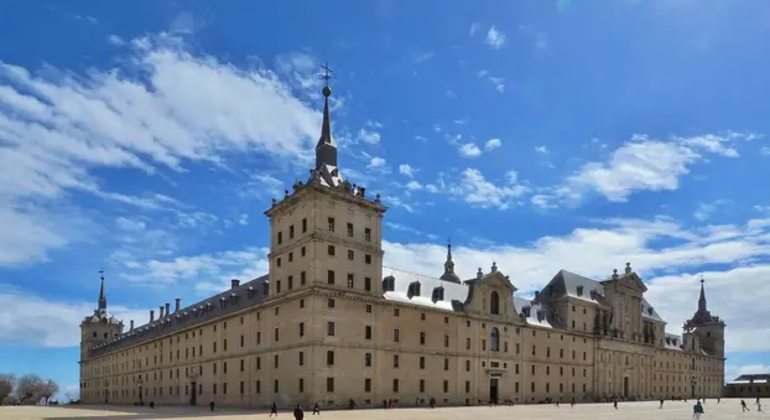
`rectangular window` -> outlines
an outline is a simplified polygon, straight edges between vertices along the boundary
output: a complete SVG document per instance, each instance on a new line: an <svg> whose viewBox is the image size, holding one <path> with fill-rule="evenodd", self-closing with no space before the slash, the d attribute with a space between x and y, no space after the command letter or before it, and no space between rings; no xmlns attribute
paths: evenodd
<svg viewBox="0 0 770 420"><path fill-rule="evenodd" d="M279 256L276 261L277 265L277 267L281 267L281 259Z"/></svg>
<svg viewBox="0 0 770 420"><path fill-rule="evenodd" d="M371 229L369 228L365 228L365 240L368 242L372 241L371 240Z"/></svg>
<svg viewBox="0 0 770 420"><path fill-rule="evenodd" d="M365 291L371 291L371 278L367 277L366 276L364 280L365 282L364 287Z"/></svg>
<svg viewBox="0 0 770 420"><path fill-rule="evenodd" d="M446 348L450 347L450 339L449 335L445 335L444 338L444 345Z"/></svg>
<svg viewBox="0 0 770 420"><path fill-rule="evenodd" d="M240 338L240 347L244 347L245 345L245 339L244 335L241 335ZM194 354L194 350L193 348L193 352Z"/></svg>
<svg viewBox="0 0 770 420"><path fill-rule="evenodd" d="M257 331L256 336L256 341L257 345L261 344L261 332Z"/></svg>
<svg viewBox="0 0 770 420"><path fill-rule="evenodd" d="M328 217L328 229L330 232L334 232L335 230L335 219L331 217Z"/></svg>
<svg viewBox="0 0 770 420"><path fill-rule="evenodd" d="M372 327L367 325L366 327L365 325L365 339L367 340L371 340L372 338Z"/></svg>
<svg viewBox="0 0 770 420"><path fill-rule="evenodd" d="M471 367L471 363L470 360L466 360L466 372L470 372Z"/></svg>
<svg viewBox="0 0 770 420"><path fill-rule="evenodd" d="M347 236L352 237L354 236L354 228L352 223L348 223L347 226Z"/></svg>
<svg viewBox="0 0 770 420"><path fill-rule="evenodd" d="M327 392L334 392L334 378L328 377L326 383L327 381L326 386Z"/></svg>
<svg viewBox="0 0 770 420"><path fill-rule="evenodd" d="M335 283L335 272L332 270L328 270L327 275L327 284L332 285L336 284Z"/></svg>
<svg viewBox="0 0 770 420"><path fill-rule="evenodd" d="M348 260L354 260L354 251L352 250L348 250L347 254L348 258Z"/></svg>
<svg viewBox="0 0 770 420"><path fill-rule="evenodd" d="M372 259L370 254L365 254L365 262L366 264L370 264L372 263Z"/></svg>
<svg viewBox="0 0 770 420"><path fill-rule="evenodd" d="M289 237L290 239L294 238L294 225L290 225L289 230Z"/></svg>
<svg viewBox="0 0 770 420"><path fill-rule="evenodd" d="M261 393L261 383L258 379L256 382L256 391L257 393Z"/></svg>
<svg viewBox="0 0 770 420"><path fill-rule="evenodd" d="M365 367L371 367L372 363L372 354L370 353L365 353Z"/></svg>
<svg viewBox="0 0 770 420"><path fill-rule="evenodd" d="M425 332L421 332L420 335L420 344L425 346L426 336Z"/></svg>
<svg viewBox="0 0 770 420"><path fill-rule="evenodd" d="M447 371L449 370L449 360L448 358L444 358L444 370Z"/></svg>
<svg viewBox="0 0 770 420"><path fill-rule="evenodd" d="M278 368L279 366L279 355L275 354L277 355L274 355L274 368Z"/></svg>
<svg viewBox="0 0 770 420"><path fill-rule="evenodd" d="M393 386L392 388L393 392L399 392L399 380L397 379L393 379Z"/></svg>
<svg viewBox="0 0 770 420"><path fill-rule="evenodd" d="M335 255L335 247L332 245L328 245L328 255L333 256Z"/></svg>
<svg viewBox="0 0 770 420"><path fill-rule="evenodd" d="M279 329L277 326L275 329L274 327L274 342L278 342L280 338L280 334Z"/></svg>
<svg viewBox="0 0 770 420"><path fill-rule="evenodd" d="M306 272L304 271L302 271L300 275L300 281L301 285L305 285L306 283Z"/></svg>
<svg viewBox="0 0 770 420"><path fill-rule="evenodd" d="M334 351L329 350L328 352L327 350L327 365L332 366L334 365Z"/></svg>
<svg viewBox="0 0 770 420"><path fill-rule="evenodd" d="M466 381L465 384L465 391L466 393L470 393L470 381Z"/></svg>
<svg viewBox="0 0 770 420"><path fill-rule="evenodd" d="M303 351L299 351L298 354L298 364L301 366L305 365L304 364L304 353Z"/></svg>
<svg viewBox="0 0 770 420"><path fill-rule="evenodd" d="M425 383L424 379L420 379L419 382L419 391L420 393L424 393L425 391Z"/></svg>
<svg viewBox="0 0 770 420"><path fill-rule="evenodd" d="M240 371L243 372L245 371L245 362L242 358L242 360L240 360Z"/></svg>
<svg viewBox="0 0 770 420"><path fill-rule="evenodd" d="M281 282L282 281L278 280L276 282L276 293L281 293Z"/></svg>
<svg viewBox="0 0 770 420"><path fill-rule="evenodd" d="M419 359L419 369L425 369L425 358L422 356L420 356Z"/></svg>
<svg viewBox="0 0 770 420"><path fill-rule="evenodd" d="M394 342L399 342L400 340L400 332L397 328L393 330L393 336Z"/></svg>
<svg viewBox="0 0 770 420"><path fill-rule="evenodd" d="M327 325L327 334L330 336L334 336L335 334L335 323L333 322L328 322Z"/></svg>
<svg viewBox="0 0 770 420"><path fill-rule="evenodd" d="M279 245L282 244L282 232L279 231L277 237L277 242Z"/></svg>
<svg viewBox="0 0 770 420"><path fill-rule="evenodd" d="M335 300L333 298L329 298L327 304L328 308L334 308L335 306Z"/></svg>
<svg viewBox="0 0 770 420"><path fill-rule="evenodd" d="M303 378L299 378L298 383L299 392L302 393L304 392L304 380Z"/></svg>
<svg viewBox="0 0 770 420"><path fill-rule="evenodd" d="M365 391L366 393L371 392L371 379L366 377L364 385Z"/></svg>
<svg viewBox="0 0 770 420"><path fill-rule="evenodd" d="M289 275L287 281L288 279L288 288L290 291L293 287L293 276ZM291 253L290 254L291 256Z"/></svg>
<svg viewBox="0 0 770 420"><path fill-rule="evenodd" d="M400 360L399 355L393 355L393 367L395 368L399 368L400 364Z"/></svg>
<svg viewBox="0 0 770 420"><path fill-rule="evenodd" d="M302 337L304 336L304 322L300 322L299 325L299 336Z"/></svg>
<svg viewBox="0 0 770 420"><path fill-rule="evenodd" d="M469 350L471 349L471 338L466 338L466 349Z"/></svg>
<svg viewBox="0 0 770 420"><path fill-rule="evenodd" d="M261 369L261 359L262 358L258 357L256 359L256 369L259 370Z"/></svg>
<svg viewBox="0 0 770 420"><path fill-rule="evenodd" d="M279 382L278 380L274 380L274 393L278 393L279 391Z"/></svg>
<svg viewBox="0 0 770 420"><path fill-rule="evenodd" d="M443 389L444 393L448 393L449 391L449 384L447 380L444 380L443 383Z"/></svg>
<svg viewBox="0 0 770 420"><path fill-rule="evenodd" d="M306 248L307 247L303 246L301 248L301 255L302 257L306 256Z"/></svg>
<svg viewBox="0 0 770 420"><path fill-rule="evenodd" d="M304 218L302 220L302 233L305 233L307 230L307 220L308 219Z"/></svg>
<svg viewBox="0 0 770 420"><path fill-rule="evenodd" d="M349 288L353 288L354 286L354 274L350 273L348 273L347 276L347 287Z"/></svg>

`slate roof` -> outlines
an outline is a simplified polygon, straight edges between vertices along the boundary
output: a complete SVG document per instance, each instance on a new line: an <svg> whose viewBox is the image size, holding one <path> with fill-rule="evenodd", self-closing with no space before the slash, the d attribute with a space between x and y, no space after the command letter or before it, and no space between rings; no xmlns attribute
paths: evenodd
<svg viewBox="0 0 770 420"><path fill-rule="evenodd" d="M743 374L738 377L733 381L745 381L749 382L753 381L754 382L763 381L765 382L770 381L770 373L765 373L761 374Z"/></svg>
<svg viewBox="0 0 770 420"><path fill-rule="evenodd" d="M201 324L213 319L262 303L268 296L268 275L264 275L258 278L238 285L218 294L149 322L124 333L102 344L92 347L91 352L92 356L121 349L148 340L186 328Z"/></svg>

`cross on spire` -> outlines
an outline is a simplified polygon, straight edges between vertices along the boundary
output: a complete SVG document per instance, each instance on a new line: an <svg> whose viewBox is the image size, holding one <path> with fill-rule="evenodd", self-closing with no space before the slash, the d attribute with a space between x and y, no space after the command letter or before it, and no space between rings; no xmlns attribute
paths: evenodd
<svg viewBox="0 0 770 420"><path fill-rule="evenodd" d="M318 77L323 80L324 80L325 84L325 87L328 88L329 86L329 81L332 77L332 75L333 71L329 68L328 63L323 64L321 68L324 72L325 73Z"/></svg>

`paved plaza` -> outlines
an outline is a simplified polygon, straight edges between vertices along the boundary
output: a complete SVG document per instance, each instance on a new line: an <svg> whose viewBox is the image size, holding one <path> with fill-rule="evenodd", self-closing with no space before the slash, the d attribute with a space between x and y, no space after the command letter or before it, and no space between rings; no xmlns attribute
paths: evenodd
<svg viewBox="0 0 770 420"><path fill-rule="evenodd" d="M323 411L319 419L327 420L376 420L380 419L397 420L481 420L565 419L586 420L691 420L693 400L687 403L682 402L666 401L662 410L657 402L633 402L619 403L619 410L613 409L612 404L583 404L570 408L568 404L557 408L553 405L524 405L512 407L486 407L418 408ZM224 409L212 413L203 407L158 407L152 410L147 407L61 407L52 406L48 407L0 407L0 420L60 420L85 418L92 420L195 419L199 418L237 420L268 418L269 414L263 411ZM738 399L723 399L721 404L717 405L715 400L706 402L704 418L710 420L755 419L770 419L767 414L757 412L753 401L747 401L752 411L742 414ZM291 410L280 411L279 418L293 419ZM305 415L306 419L314 418L308 410Z"/></svg>

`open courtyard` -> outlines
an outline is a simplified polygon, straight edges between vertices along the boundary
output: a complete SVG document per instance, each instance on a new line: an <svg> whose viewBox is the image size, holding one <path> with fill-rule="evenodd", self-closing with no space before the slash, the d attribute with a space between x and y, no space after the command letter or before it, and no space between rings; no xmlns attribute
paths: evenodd
<svg viewBox="0 0 770 420"><path fill-rule="evenodd" d="M662 410L657 402L620 402L618 410L614 410L611 403L576 405L573 409L563 403L558 409L555 405L527 405L487 407L417 408L370 409L323 411L319 418L326 420L342 420L346 419L367 420L385 419L398 420L446 420L549 419L553 418L583 420L616 420L620 418L627 420L653 420L692 419L692 402L666 401ZM0 420L60 420L86 418L90 420L190 419L205 418L212 419L219 418L231 420L261 418L268 418L269 412L252 410L222 409L210 413L206 407L157 407L153 410L148 407L50 406L31 407L0 407ZM766 418L766 414L758 412L753 400L747 402L752 411L743 413L737 399L723 399L720 405L709 399L705 406L705 419L724 420ZM285 409L279 412L279 418L293 419L291 411ZM306 418L313 417L308 409L305 413Z"/></svg>

